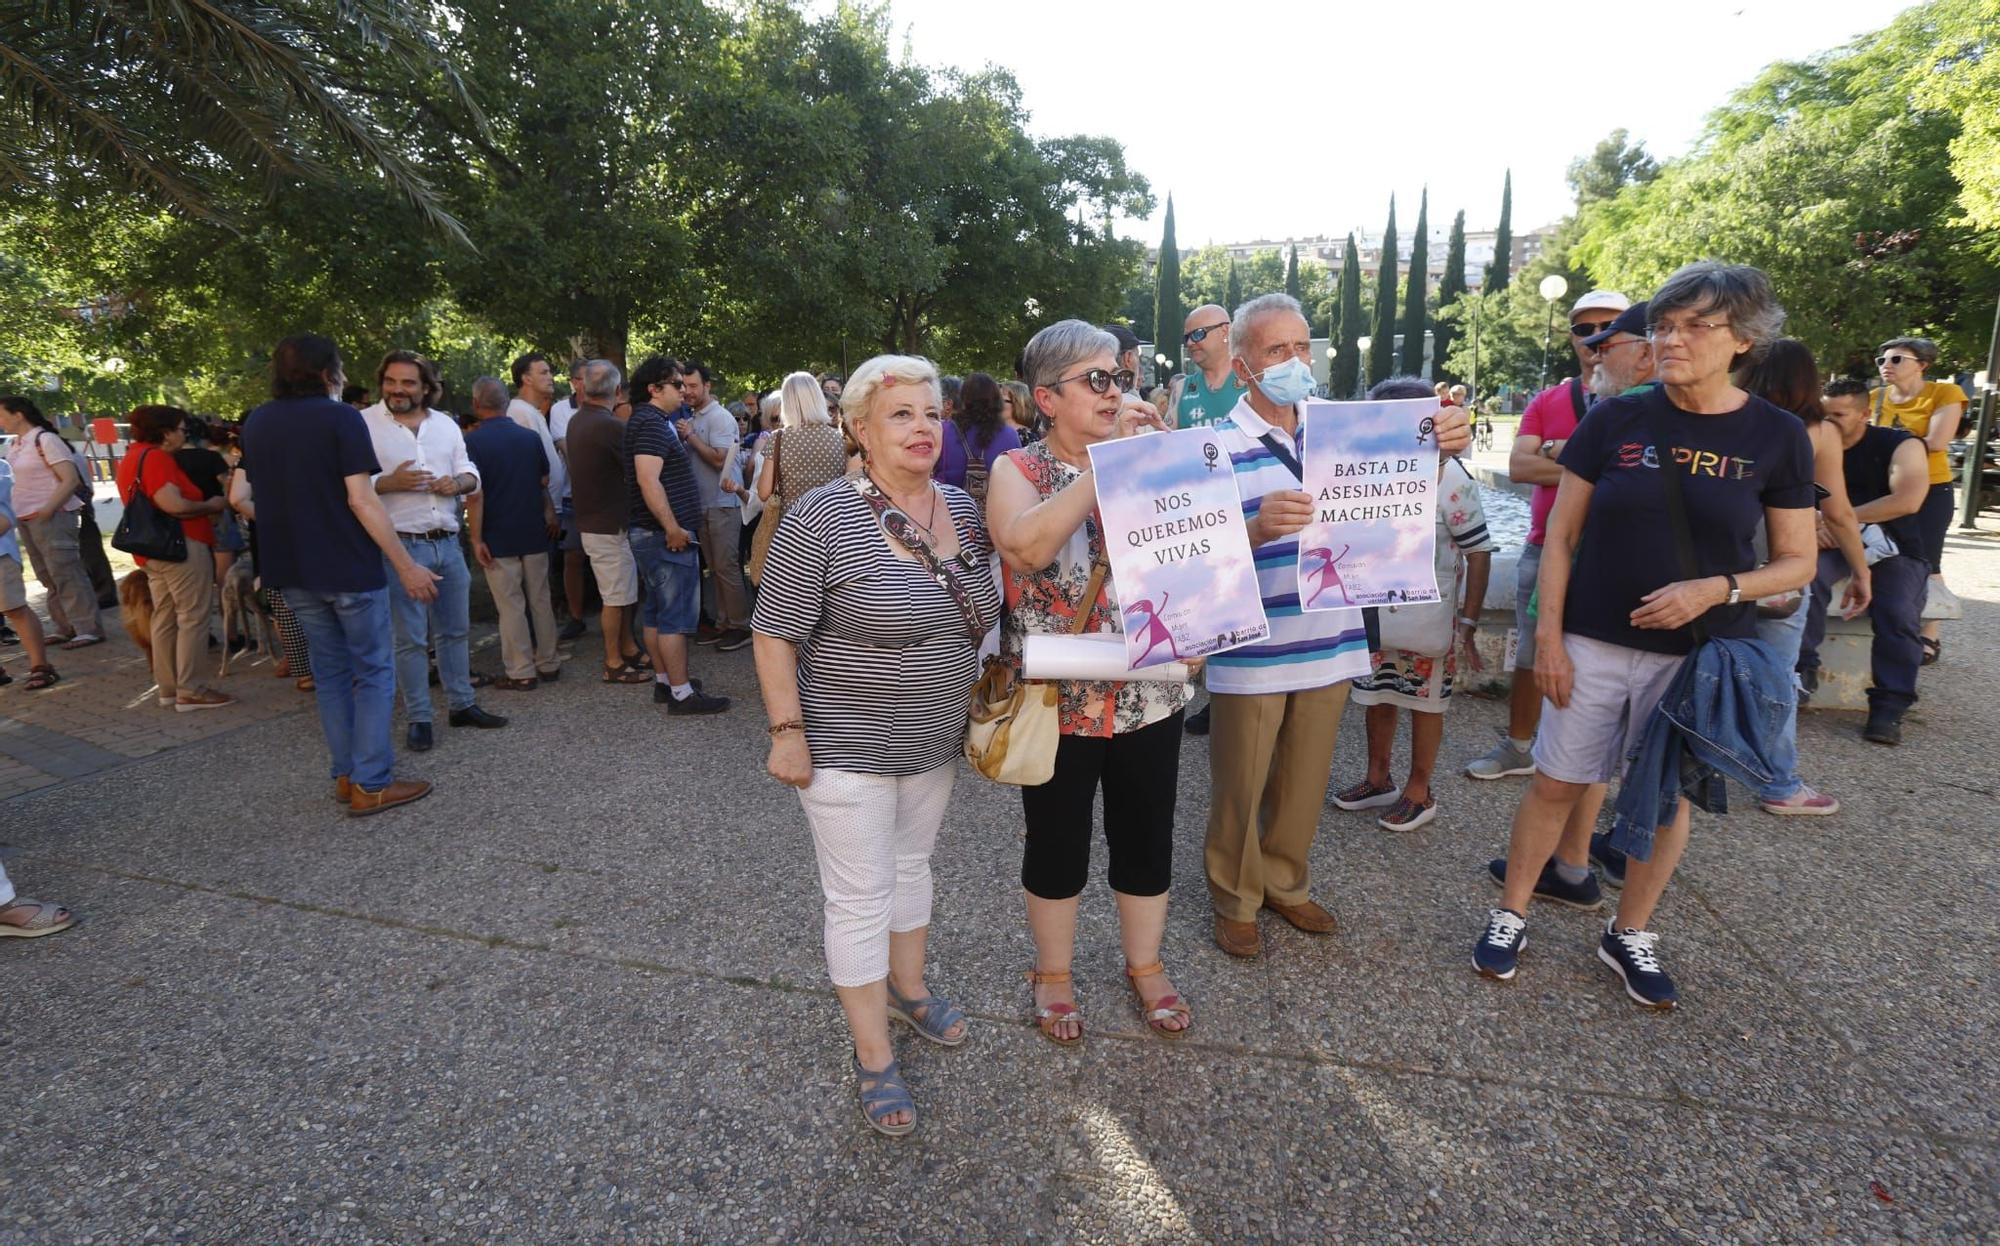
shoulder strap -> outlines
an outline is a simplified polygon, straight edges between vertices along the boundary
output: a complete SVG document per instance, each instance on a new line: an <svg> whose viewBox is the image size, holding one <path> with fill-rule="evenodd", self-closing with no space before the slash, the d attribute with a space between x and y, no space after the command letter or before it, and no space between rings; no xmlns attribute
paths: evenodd
<svg viewBox="0 0 2000 1246"><path fill-rule="evenodd" d="M1875 390L1874 399L1873 422L1879 425L1883 423L1885 401L1888 388L1886 384Z"/></svg>
<svg viewBox="0 0 2000 1246"><path fill-rule="evenodd" d="M922 540L899 534L892 528L888 513L895 510L893 504L864 477L854 488L872 509L886 533L915 556L929 575L953 602L960 614L968 635L975 645L983 641L986 632L969 592L931 547ZM946 498L945 502L948 516L963 547L964 535L958 528L958 517ZM904 522L913 522L902 516Z"/></svg>
<svg viewBox="0 0 2000 1246"><path fill-rule="evenodd" d="M1579 422L1586 416L1588 408L1588 404L1585 394L1584 384L1581 378L1571 378L1571 396L1574 413Z"/></svg>
<svg viewBox="0 0 2000 1246"><path fill-rule="evenodd" d="M1692 580L1702 577L1699 562L1693 543L1679 468L1672 456L1665 414L1661 408L1665 401L1664 390L1655 390L1643 404L1649 438L1652 442L1662 477L1670 524L1682 578ZM1689 625L1697 645L1704 644L1708 638L1703 616L1697 616Z"/></svg>
<svg viewBox="0 0 2000 1246"><path fill-rule="evenodd" d="M1070 634L1079 635L1084 632L1101 593L1108 570L1108 563L1100 557L1095 563L1079 604L1077 613L1070 629Z"/></svg>
<svg viewBox="0 0 2000 1246"><path fill-rule="evenodd" d="M1278 439L1274 433L1266 432L1259 437L1260 442L1273 453L1302 484L1303 480L1302 466L1299 459L1293 452L1291 448Z"/></svg>

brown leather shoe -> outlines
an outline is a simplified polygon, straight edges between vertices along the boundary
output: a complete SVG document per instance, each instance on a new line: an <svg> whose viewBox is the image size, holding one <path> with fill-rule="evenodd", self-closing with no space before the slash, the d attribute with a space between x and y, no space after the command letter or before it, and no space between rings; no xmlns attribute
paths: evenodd
<svg viewBox="0 0 2000 1246"><path fill-rule="evenodd" d="M1267 898L1263 906L1275 913L1296 928L1309 934L1326 934L1334 932L1337 927L1336 919L1322 907L1309 899L1298 905L1286 905Z"/></svg>
<svg viewBox="0 0 2000 1246"><path fill-rule="evenodd" d="M1235 921L1218 915L1214 919L1214 938L1218 947L1231 956L1241 958L1254 958L1261 953L1261 938L1255 921Z"/></svg>
<svg viewBox="0 0 2000 1246"><path fill-rule="evenodd" d="M350 776L340 776L334 782L332 797L336 802L343 804L350 804L353 787Z"/></svg>
<svg viewBox="0 0 2000 1246"><path fill-rule="evenodd" d="M349 817L367 816L400 805L416 801L430 794L432 787L427 781L397 780L377 791L371 792L358 784L352 786L350 800Z"/></svg>

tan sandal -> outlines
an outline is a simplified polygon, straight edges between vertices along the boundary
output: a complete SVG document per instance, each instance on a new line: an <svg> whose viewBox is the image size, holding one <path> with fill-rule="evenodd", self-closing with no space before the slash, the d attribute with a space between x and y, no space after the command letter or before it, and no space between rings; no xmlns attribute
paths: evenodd
<svg viewBox="0 0 2000 1246"><path fill-rule="evenodd" d="M10 913L20 909L34 909L33 915L20 922L0 922L0 937L37 938L59 933L75 925L77 918L68 908L48 902L21 897L0 908L0 913Z"/></svg>
<svg viewBox="0 0 2000 1246"><path fill-rule="evenodd" d="M1149 965L1137 967L1127 966L1128 978L1138 999L1138 1011L1145 1024L1156 1033L1167 1039L1181 1039L1191 1025L1191 1010L1177 994L1170 993L1148 1002L1137 986L1138 978L1165 974L1163 962L1155 961ZM1169 1028L1165 1023L1179 1018L1181 1025L1177 1028Z"/></svg>
<svg viewBox="0 0 2000 1246"><path fill-rule="evenodd" d="M1083 1023L1080 1011L1073 1003L1056 1003L1035 1009L1033 1018L1043 1036L1059 1046L1068 1046L1081 1042L1083 1037ZM1056 985L1070 982L1072 978L1068 971L1045 972L1031 968L1026 975L1032 985ZM1079 1029L1074 1037L1065 1038L1055 1033L1055 1026L1065 1022L1074 1022Z"/></svg>

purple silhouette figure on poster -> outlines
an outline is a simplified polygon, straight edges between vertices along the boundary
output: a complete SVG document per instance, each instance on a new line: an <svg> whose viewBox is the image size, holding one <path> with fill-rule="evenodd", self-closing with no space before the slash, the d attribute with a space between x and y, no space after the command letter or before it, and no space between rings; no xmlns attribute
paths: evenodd
<svg viewBox="0 0 2000 1246"><path fill-rule="evenodd" d="M1125 607L1128 635L1137 635L1136 645L1143 645L1143 653L1129 663L1134 669L1146 663L1152 653L1162 642L1167 646L1174 660L1179 661L1182 657L1171 631L1160 617L1165 612L1171 593L1162 591L1157 609L1149 599L1137 601Z"/></svg>
<svg viewBox="0 0 2000 1246"><path fill-rule="evenodd" d="M1311 609L1330 584L1339 587L1344 605L1354 605L1338 572L1338 561L1349 553L1351 546L1344 546L1338 555L1333 554L1329 548L1316 548L1305 550L1302 561L1307 567L1306 574L1314 578L1315 587L1301 608Z"/></svg>

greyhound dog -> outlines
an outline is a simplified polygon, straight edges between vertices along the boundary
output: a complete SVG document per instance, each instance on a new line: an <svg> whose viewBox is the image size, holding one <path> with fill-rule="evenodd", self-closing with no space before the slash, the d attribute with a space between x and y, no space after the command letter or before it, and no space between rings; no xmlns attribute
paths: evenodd
<svg viewBox="0 0 2000 1246"><path fill-rule="evenodd" d="M231 653L228 638L233 630L250 640L249 621L255 620L260 645L266 655L277 655L280 651L273 618L258 597L254 572L247 558L237 558L224 577L221 594L224 640L219 677L228 676Z"/></svg>

